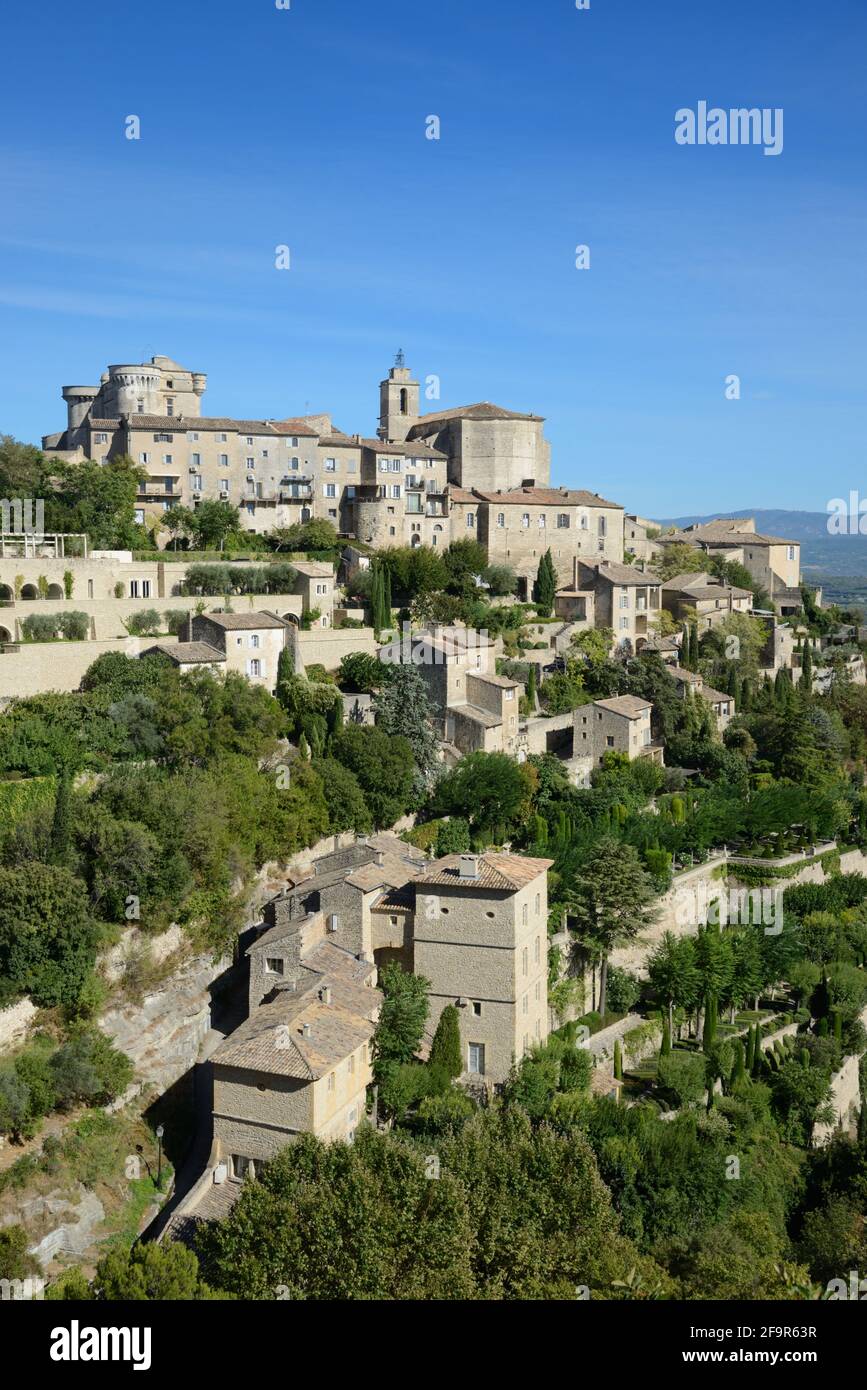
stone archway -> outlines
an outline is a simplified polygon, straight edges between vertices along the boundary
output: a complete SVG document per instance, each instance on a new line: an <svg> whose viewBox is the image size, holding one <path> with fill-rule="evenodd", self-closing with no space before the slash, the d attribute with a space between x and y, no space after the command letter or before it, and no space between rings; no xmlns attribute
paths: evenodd
<svg viewBox="0 0 867 1390"><path fill-rule="evenodd" d="M49 584L46 597L52 600L65 599L65 591L62 585L57 583Z"/></svg>
<svg viewBox="0 0 867 1390"><path fill-rule="evenodd" d="M31 583L25 583L22 587L20 596L23 601L31 601L38 600L39 594L37 586Z"/></svg>
<svg viewBox="0 0 867 1390"><path fill-rule="evenodd" d="M0 647L4 644L11 643L14 641L13 635L6 627L0 626Z"/></svg>

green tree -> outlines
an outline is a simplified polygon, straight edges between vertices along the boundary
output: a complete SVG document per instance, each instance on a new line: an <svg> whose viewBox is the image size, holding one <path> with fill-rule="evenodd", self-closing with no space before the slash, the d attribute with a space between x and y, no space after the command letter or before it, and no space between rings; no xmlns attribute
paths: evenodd
<svg viewBox="0 0 867 1390"><path fill-rule="evenodd" d="M329 830L335 833L352 830L359 834L367 834L372 828L372 817L359 781L351 770L333 758L315 759L312 766L321 779L325 800L328 810Z"/></svg>
<svg viewBox="0 0 867 1390"><path fill-rule="evenodd" d="M459 1016L457 1008L453 1005L447 1005L443 1010L433 1037L429 1058L429 1063L432 1068L440 1068L450 1077L457 1078L463 1070L463 1066Z"/></svg>
<svg viewBox="0 0 867 1390"><path fill-rule="evenodd" d="M384 998L373 1042L374 1076L378 1081L394 1066L407 1064L413 1061L419 1049L429 1011L428 992L430 988L430 981L420 976L404 971L398 962L387 962L380 973L379 982Z"/></svg>
<svg viewBox="0 0 867 1390"><path fill-rule="evenodd" d="M567 894L568 909L575 922L579 941L597 951L601 962L599 1011L604 1016L607 1005L607 985L608 959L615 946L628 944L652 923L656 914L651 906L655 894L650 877L641 863L634 847L604 836L591 846L583 866L568 885Z"/></svg>
<svg viewBox="0 0 867 1390"><path fill-rule="evenodd" d="M539 562L534 590L534 598L541 616L550 616L553 610L554 601L557 583L557 578L550 549L548 549L542 557Z"/></svg>
<svg viewBox="0 0 867 1390"><path fill-rule="evenodd" d="M528 813L536 778L535 770L526 764L521 765L506 754L477 751L466 756L437 784L432 803L435 814L457 815L468 821L474 834L493 834L495 830L502 829L504 833Z"/></svg>
<svg viewBox="0 0 867 1390"><path fill-rule="evenodd" d="M377 727L387 735L404 737L411 748L416 771L413 789L415 799L420 803L434 787L440 770L439 742L434 731L426 684L418 669L412 665L396 665L393 669L387 682L375 699Z"/></svg>
<svg viewBox="0 0 867 1390"><path fill-rule="evenodd" d="M456 853L467 853L471 847L470 830L468 822L460 817L453 817L438 824L435 845L435 853L437 858Z"/></svg>
<svg viewBox="0 0 867 1390"><path fill-rule="evenodd" d="M75 1005L94 964L99 933L91 917L84 884L67 869L30 862L12 869L0 868L0 999L9 1003L18 995L29 995L37 1006Z"/></svg>
<svg viewBox="0 0 867 1390"><path fill-rule="evenodd" d="M199 1262L194 1252L178 1241L167 1241L161 1245L154 1242L138 1242L131 1250L115 1249L106 1254L97 1265L93 1286L97 1298L106 1301L186 1301L207 1299L214 1296L199 1276Z"/></svg>
<svg viewBox="0 0 867 1390"><path fill-rule="evenodd" d="M330 755L353 772L359 783L376 828L392 826L406 811L411 803L416 772L412 747L404 737L389 735L379 728L348 724L334 735L329 749Z"/></svg>
<svg viewBox="0 0 867 1390"><path fill-rule="evenodd" d="M72 794L71 777L67 769L63 769L57 785L50 840L50 854L51 862L56 865L69 867L72 845L72 813L71 798Z"/></svg>

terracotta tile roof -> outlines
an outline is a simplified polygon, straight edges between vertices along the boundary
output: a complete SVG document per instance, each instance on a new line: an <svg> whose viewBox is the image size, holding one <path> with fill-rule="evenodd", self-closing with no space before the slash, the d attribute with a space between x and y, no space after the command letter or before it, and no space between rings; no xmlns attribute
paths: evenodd
<svg viewBox="0 0 867 1390"><path fill-rule="evenodd" d="M542 421L544 417L529 413L515 412L485 401L469 405L429 413L421 417L418 425L414 426L411 433L439 420L454 418L465 418L475 420L515 420Z"/></svg>
<svg viewBox="0 0 867 1390"><path fill-rule="evenodd" d="M115 430L120 426L121 422L120 418L109 418L103 419L90 417L86 422L91 429L102 430Z"/></svg>
<svg viewBox="0 0 867 1390"><path fill-rule="evenodd" d="M459 871L462 858L460 854L449 855L433 862L425 873L415 878L416 888L423 889L432 886L455 886L472 889L490 889L513 892L525 886L550 868L554 861L549 859L535 858L509 853L488 852L477 856L479 873L477 878L461 877Z"/></svg>
<svg viewBox="0 0 867 1390"><path fill-rule="evenodd" d="M461 488L452 484L448 484L447 491L449 498L455 502L477 504L480 499L475 493L469 490Z"/></svg>
<svg viewBox="0 0 867 1390"><path fill-rule="evenodd" d="M399 442L395 441L391 442L368 438L362 438L360 442L362 447L372 452L397 457L420 457L447 460L447 455L431 446L415 441L408 440Z"/></svg>
<svg viewBox="0 0 867 1390"><path fill-rule="evenodd" d="M605 561L586 566L595 569L600 578L606 579L615 584L628 587L647 586L660 587L660 579L656 576L639 570L633 567L617 562ZM581 563L587 565L587 561Z"/></svg>
<svg viewBox="0 0 867 1390"><path fill-rule="evenodd" d="M156 416L132 414L124 418L129 430L152 430L177 433L214 431L279 437L294 436L318 437L317 432L301 419L275 420L243 420L226 417L210 417Z"/></svg>
<svg viewBox="0 0 867 1390"><path fill-rule="evenodd" d="M474 490L477 497L492 504L518 505L523 504L553 506L559 505L572 506L592 506L622 509L621 505L603 498L598 494L582 489L548 488L534 486L515 488L503 491L486 492L479 490Z"/></svg>
<svg viewBox="0 0 867 1390"><path fill-rule="evenodd" d="M734 697L724 692L720 692L705 684L700 693L713 704L727 702L734 706L735 702Z"/></svg>
<svg viewBox="0 0 867 1390"><path fill-rule="evenodd" d="M203 641L186 642L180 641L176 643L157 643L143 651L142 655L158 652L167 656L178 665L192 664L210 662L226 662L226 654Z"/></svg>
<svg viewBox="0 0 867 1390"><path fill-rule="evenodd" d="M334 577L334 569L332 565L326 562L310 561L303 561L291 560L290 563L293 569L299 573L309 577Z"/></svg>
<svg viewBox="0 0 867 1390"><path fill-rule="evenodd" d="M305 957L295 988L280 988L274 1000L260 1005L252 1015L224 1040L212 1055L214 1064L293 1077L302 1080L318 1079L371 1038L383 995L365 983L376 970L372 962L362 961L329 942L323 942ZM320 995L326 985L331 991L330 1003L324 1002ZM309 1026L309 1036L304 1035L305 1024Z"/></svg>
<svg viewBox="0 0 867 1390"><path fill-rule="evenodd" d="M622 695L592 702L594 707L610 711L622 715L631 719L639 717L652 707L651 701L632 695Z"/></svg>
<svg viewBox="0 0 867 1390"><path fill-rule="evenodd" d="M227 630L252 630L278 628L284 628L288 626L287 622L272 614L260 611L246 613L228 613L210 612L199 616Z"/></svg>

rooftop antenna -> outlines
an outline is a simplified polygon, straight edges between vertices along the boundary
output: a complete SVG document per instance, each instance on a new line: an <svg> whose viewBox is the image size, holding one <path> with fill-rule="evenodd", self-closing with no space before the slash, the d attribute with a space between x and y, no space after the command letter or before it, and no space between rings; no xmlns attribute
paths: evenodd
<svg viewBox="0 0 867 1390"><path fill-rule="evenodd" d="M402 348L398 350L395 359L395 367L402 368L405 366L405 356Z"/></svg>

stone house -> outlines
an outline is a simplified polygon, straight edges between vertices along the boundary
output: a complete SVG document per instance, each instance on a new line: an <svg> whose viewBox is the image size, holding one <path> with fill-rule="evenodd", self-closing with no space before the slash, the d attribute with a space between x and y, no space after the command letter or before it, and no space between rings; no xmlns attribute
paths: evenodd
<svg viewBox="0 0 867 1390"><path fill-rule="evenodd" d="M298 560L294 558L290 562L298 577L296 581L295 588L302 598L302 613L318 612L317 626L330 627L333 619L335 580L333 567L326 562Z"/></svg>
<svg viewBox="0 0 867 1390"><path fill-rule="evenodd" d="M669 671L676 683L679 696L684 699L687 689L701 697L711 706L718 735L722 735L736 713L735 699L727 693L718 691L708 685L701 674L687 670L678 666L670 666Z"/></svg>
<svg viewBox="0 0 867 1390"><path fill-rule="evenodd" d="M676 541L690 543L710 555L718 555L743 565L754 579L766 589L771 599L783 615L798 611L801 606L800 543L756 532L754 517L735 519L718 519L671 532L660 538L660 545Z"/></svg>
<svg viewBox="0 0 867 1390"><path fill-rule="evenodd" d="M695 573L688 572L673 577L662 584L662 604L675 620L682 623L691 620L696 622L700 634L710 629L732 613L749 613L752 607L753 596L750 590L726 584L707 572Z"/></svg>
<svg viewBox="0 0 867 1390"><path fill-rule="evenodd" d="M245 613L210 613L191 616L188 622L189 641L206 644L224 656L225 670L246 676L252 684L262 685L272 693L276 687L280 653L292 637L293 625L271 613L261 612Z"/></svg>
<svg viewBox="0 0 867 1390"><path fill-rule="evenodd" d="M661 604L661 582L652 575L625 564L607 561L592 564L578 560L578 589L592 588L595 594L595 626L611 629L614 635L614 649L622 653L638 653L653 633L652 619L659 615Z"/></svg>
<svg viewBox="0 0 867 1390"><path fill-rule="evenodd" d="M549 548L559 582L565 586L576 579L576 561L583 558L591 565L602 561L623 562L623 507L589 491L533 485L492 491L473 488L478 507L477 537L486 548L489 563L507 565L514 569L519 579L519 592L525 597L530 597L540 561Z"/></svg>
<svg viewBox="0 0 867 1390"><path fill-rule="evenodd" d="M648 757L661 764L663 755L662 746L653 740L651 727L652 703L633 695L621 695L579 706L574 712L573 758L592 758L593 766L602 766L606 752L624 753L631 760L637 757Z"/></svg>

